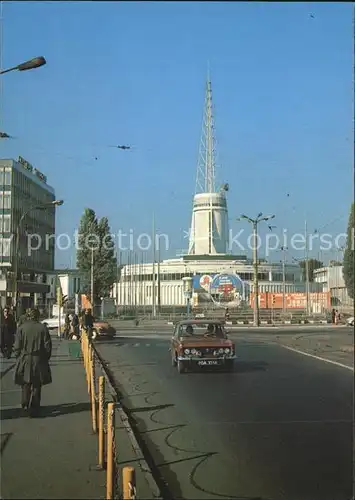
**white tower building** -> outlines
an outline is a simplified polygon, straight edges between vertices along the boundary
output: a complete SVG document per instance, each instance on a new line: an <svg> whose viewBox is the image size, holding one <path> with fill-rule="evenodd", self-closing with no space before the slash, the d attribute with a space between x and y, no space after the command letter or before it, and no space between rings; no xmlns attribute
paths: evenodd
<svg viewBox="0 0 355 500"><path fill-rule="evenodd" d="M215 145L211 82L208 77L206 89L205 107L197 171L195 196L193 202L193 208L188 255L206 255L227 254L229 237L228 214L226 195L228 189L228 185L224 185L218 193L215 187Z"/></svg>

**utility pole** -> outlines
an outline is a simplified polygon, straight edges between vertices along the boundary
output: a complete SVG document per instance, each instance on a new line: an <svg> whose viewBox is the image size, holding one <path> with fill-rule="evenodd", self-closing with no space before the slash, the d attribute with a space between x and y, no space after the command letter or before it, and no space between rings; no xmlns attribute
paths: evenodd
<svg viewBox="0 0 355 500"><path fill-rule="evenodd" d="M260 322L259 315L259 294L258 271L258 253L257 244L258 240L257 229L257 222L253 220L252 224L253 230L253 274L254 296L254 305L253 312L254 326L259 326Z"/></svg>
<svg viewBox="0 0 355 500"><path fill-rule="evenodd" d="M243 214L238 220L245 220L249 222L252 226L253 230L253 275L254 295L253 312L254 326L260 326L259 311L259 294L258 271L258 253L257 249L258 235L257 231L259 222L266 221L273 219L275 215L268 216L264 216L260 212L255 220Z"/></svg>
<svg viewBox="0 0 355 500"><path fill-rule="evenodd" d="M116 255L117 255L116 260L116 288L115 286L116 292L115 290L116 298L116 316L118 316L119 308L118 298L119 282L120 278L119 273L119 268L121 257L121 252L118 252L117 250ZM120 295L120 299L121 301L121 297Z"/></svg>
<svg viewBox="0 0 355 500"><path fill-rule="evenodd" d="M285 271L286 259L286 251L288 251L288 247L282 246L281 249L282 253L283 251L282 266L282 271L283 291L283 302L282 300L283 308L283 314L285 314L286 310L286 275Z"/></svg>
<svg viewBox="0 0 355 500"><path fill-rule="evenodd" d="M309 264L309 255L308 242L308 238L307 221L305 221L305 268L306 290L306 312L308 317L310 313L310 285Z"/></svg>
<svg viewBox="0 0 355 500"><path fill-rule="evenodd" d="M158 254L157 273L157 293L158 311L159 316L161 312L161 290L160 271L160 247L158 244Z"/></svg>
<svg viewBox="0 0 355 500"><path fill-rule="evenodd" d="M91 302L92 312L93 316L95 314L94 307L94 249L92 246L91 251Z"/></svg>
<svg viewBox="0 0 355 500"><path fill-rule="evenodd" d="M156 280L155 269L156 251L155 230L155 217L153 213L153 243L152 241L153 249L153 255L152 272L153 276L152 277L152 315L155 320L156 316Z"/></svg>

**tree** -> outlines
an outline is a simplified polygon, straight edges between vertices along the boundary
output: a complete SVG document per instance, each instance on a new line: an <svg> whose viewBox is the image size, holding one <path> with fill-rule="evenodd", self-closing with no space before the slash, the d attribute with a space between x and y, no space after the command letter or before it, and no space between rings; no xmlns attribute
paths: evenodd
<svg viewBox="0 0 355 500"><path fill-rule="evenodd" d="M323 262L313 258L309 259L308 259L309 279L310 283L314 281L314 275L313 277L314 270L318 269L322 267L323 267ZM304 260L299 262L299 264L302 270L302 278L305 282L306 280L306 260Z"/></svg>
<svg viewBox="0 0 355 500"><path fill-rule="evenodd" d="M355 204L352 202L349 218L347 234L347 240L344 255L343 275L348 294L353 300L354 297L354 260L355 256L354 251L354 237L355 215Z"/></svg>
<svg viewBox="0 0 355 500"><path fill-rule="evenodd" d="M93 209L85 209L83 216L81 217L79 229L77 255L77 267L79 271L83 272L85 280L85 284L83 292L90 296L91 294L91 270L92 252L94 259L93 271L94 279L94 299L95 303L102 297L108 297L116 278L117 261L115 255L114 243L111 235L107 217L98 220Z"/></svg>
<svg viewBox="0 0 355 500"><path fill-rule="evenodd" d="M335 260L330 260L329 262L329 266L332 267L338 267L343 265L343 262Z"/></svg>

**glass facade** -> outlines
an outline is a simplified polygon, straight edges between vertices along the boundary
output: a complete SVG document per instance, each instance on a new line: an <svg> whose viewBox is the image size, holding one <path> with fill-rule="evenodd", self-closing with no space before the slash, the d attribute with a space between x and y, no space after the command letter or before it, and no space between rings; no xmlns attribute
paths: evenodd
<svg viewBox="0 0 355 500"><path fill-rule="evenodd" d="M0 232L1 236L0 247L0 265L9 267L13 267L13 262L16 232L23 214L29 211L22 221L19 230L19 246L17 254L19 271L23 271L35 273L45 273L54 269L55 233L55 207L49 207L43 210L33 209L38 206L54 201L55 197L54 190L44 182L40 180L39 176L27 169L20 163L13 160L0 160Z"/></svg>

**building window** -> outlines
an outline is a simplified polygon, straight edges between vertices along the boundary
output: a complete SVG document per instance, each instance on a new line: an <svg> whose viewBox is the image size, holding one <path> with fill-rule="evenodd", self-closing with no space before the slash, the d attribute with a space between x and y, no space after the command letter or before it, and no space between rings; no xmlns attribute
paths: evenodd
<svg viewBox="0 0 355 500"><path fill-rule="evenodd" d="M11 209L11 192L7 191L1 191L0 194L0 209Z"/></svg>
<svg viewBox="0 0 355 500"><path fill-rule="evenodd" d="M5 257L9 257L11 254L11 238L0 238L0 256Z"/></svg>
<svg viewBox="0 0 355 500"><path fill-rule="evenodd" d="M11 216L9 215L0 215L0 233L4 233L11 232Z"/></svg>
<svg viewBox="0 0 355 500"><path fill-rule="evenodd" d="M3 185L7 186L11 185L11 171L2 169L0 171L0 185L5 186Z"/></svg>

